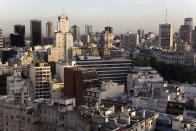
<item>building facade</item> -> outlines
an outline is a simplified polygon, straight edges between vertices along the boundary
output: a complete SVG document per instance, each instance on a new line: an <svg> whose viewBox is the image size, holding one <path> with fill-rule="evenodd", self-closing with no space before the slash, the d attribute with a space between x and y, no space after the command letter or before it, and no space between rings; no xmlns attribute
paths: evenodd
<svg viewBox="0 0 196 131"><path fill-rule="evenodd" d="M3 32L1 26L0 29L0 48L3 48L4 47L3 40Z"/></svg>
<svg viewBox="0 0 196 131"><path fill-rule="evenodd" d="M113 97L118 95L122 93L124 93L124 85L120 85L111 81L109 82L103 82L101 85L101 87L94 87L93 89L93 87L86 89L84 96L85 105L91 107L98 106L96 105L101 105L101 100L104 99L108 98L109 97Z"/></svg>
<svg viewBox="0 0 196 131"><path fill-rule="evenodd" d="M81 67L93 70L97 70L95 71L97 72L99 81L108 81L113 80L111 81L116 82L120 84L125 84L126 86L128 72L129 74L131 70L130 71L131 64L131 60L125 59L117 59L119 58L113 59L100 59L94 60L87 57L87 59L85 59L77 61L73 61L72 64L74 66Z"/></svg>
<svg viewBox="0 0 196 131"><path fill-rule="evenodd" d="M24 47L25 45L25 25L14 25L14 33L10 34L10 40L11 46L20 47Z"/></svg>
<svg viewBox="0 0 196 131"><path fill-rule="evenodd" d="M42 32L42 28L41 30L42 27L41 20L31 20L30 23L30 36L31 38L32 46L41 45L42 43L41 44Z"/></svg>
<svg viewBox="0 0 196 131"><path fill-rule="evenodd" d="M71 28L74 42L80 42L80 27L76 25L73 25Z"/></svg>
<svg viewBox="0 0 196 131"><path fill-rule="evenodd" d="M161 48L169 50L173 50L173 25L171 24L165 23L167 24L160 24L159 27L159 41Z"/></svg>
<svg viewBox="0 0 196 131"><path fill-rule="evenodd" d="M50 21L49 20L46 24L46 37L48 38L52 38L53 32L53 23Z"/></svg>
<svg viewBox="0 0 196 131"><path fill-rule="evenodd" d="M35 93L36 98L49 98L51 97L50 90L51 74L51 70L50 66L49 66L45 63L43 62L35 63L33 61L30 67L30 78L32 82L33 86L33 89Z"/></svg>
<svg viewBox="0 0 196 131"><path fill-rule="evenodd" d="M67 16L63 15L64 16L59 16L58 19L57 27L56 38L56 43L53 47L48 50L49 53L48 57L48 61L52 61L56 62L61 61L70 61L68 60L72 59L71 53L71 49L73 46L73 37L69 30L70 30L69 27L69 21Z"/></svg>
<svg viewBox="0 0 196 131"><path fill-rule="evenodd" d="M70 68L66 68L65 66L64 73L64 93L65 97L71 98L74 97L76 98L76 105L78 106L84 104L83 95L85 94L85 90L92 87L97 87L98 85L98 81L96 71L91 71L87 69L74 67Z"/></svg>

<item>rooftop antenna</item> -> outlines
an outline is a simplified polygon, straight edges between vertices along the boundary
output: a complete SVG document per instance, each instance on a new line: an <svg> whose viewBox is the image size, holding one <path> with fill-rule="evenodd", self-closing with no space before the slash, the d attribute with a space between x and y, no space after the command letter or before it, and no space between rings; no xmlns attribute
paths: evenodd
<svg viewBox="0 0 196 131"><path fill-rule="evenodd" d="M68 15L65 13L65 9L63 7L63 11L62 9L63 13L63 15Z"/></svg>
<svg viewBox="0 0 196 131"><path fill-rule="evenodd" d="M63 11L62 9L63 12L62 13L64 16L65 13L65 9L63 7Z"/></svg>
<svg viewBox="0 0 196 131"><path fill-rule="evenodd" d="M189 12L187 12L187 17L189 17Z"/></svg>
<svg viewBox="0 0 196 131"><path fill-rule="evenodd" d="M165 20L166 25L168 22L168 11L166 7L166 11Z"/></svg>

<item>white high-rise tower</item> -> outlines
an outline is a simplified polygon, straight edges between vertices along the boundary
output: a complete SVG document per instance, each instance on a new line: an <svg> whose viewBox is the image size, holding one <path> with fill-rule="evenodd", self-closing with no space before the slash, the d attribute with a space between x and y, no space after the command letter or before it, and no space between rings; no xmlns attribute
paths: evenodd
<svg viewBox="0 0 196 131"><path fill-rule="evenodd" d="M51 54L49 56L49 61L54 61L56 62L61 61L65 61L67 62L72 59L72 55L70 54L73 54L68 52L71 52L73 45L73 37L70 31L69 22L68 17L65 15L63 15L58 17L57 29L56 36L56 43L55 47L51 49Z"/></svg>
<svg viewBox="0 0 196 131"><path fill-rule="evenodd" d="M58 17L57 30L63 33L68 33L70 29L69 25L69 21L68 17L64 14L64 15Z"/></svg>

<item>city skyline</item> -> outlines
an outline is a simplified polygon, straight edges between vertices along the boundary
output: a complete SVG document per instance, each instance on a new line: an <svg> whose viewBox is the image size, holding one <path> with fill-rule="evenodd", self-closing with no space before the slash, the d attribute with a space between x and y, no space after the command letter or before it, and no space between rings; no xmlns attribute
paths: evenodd
<svg viewBox="0 0 196 131"><path fill-rule="evenodd" d="M67 1L59 0L58 2L51 0L44 0L37 2L30 0L14 0L16 1L8 0L1 0L0 9L1 14L0 17L0 25L3 29L3 33L7 35L13 31L13 25L18 24L22 24L26 25L27 35L29 31L30 20L34 19L38 19L42 20L43 33L45 33L45 24L48 20L54 22L54 28L56 28L57 17L65 12L67 14L70 20L70 26L77 24L76 25L80 26L81 32L85 32L84 31L85 24L92 24L96 31L103 31L105 26L109 25L114 27L114 33L124 33L130 31L136 33L137 29L141 28L145 30L146 33L150 31L158 33L158 29L159 25L165 22L165 9L168 8L168 22L174 25L174 31L178 31L179 26L183 24L183 19L186 17L191 17L195 18L194 13L196 10L194 6L196 2L195 0L183 1L185 0L172 0L174 1L166 0L151 0L147 2L144 0L135 1L129 0L118 1L110 0L105 1L101 0L98 2L94 0L79 0Z"/></svg>

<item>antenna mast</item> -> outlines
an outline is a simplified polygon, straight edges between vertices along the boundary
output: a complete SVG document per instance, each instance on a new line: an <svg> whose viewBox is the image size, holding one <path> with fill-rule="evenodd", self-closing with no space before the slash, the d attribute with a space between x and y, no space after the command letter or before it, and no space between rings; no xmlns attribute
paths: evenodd
<svg viewBox="0 0 196 131"><path fill-rule="evenodd" d="M168 22L168 11L166 7L166 11L165 20L166 25Z"/></svg>

